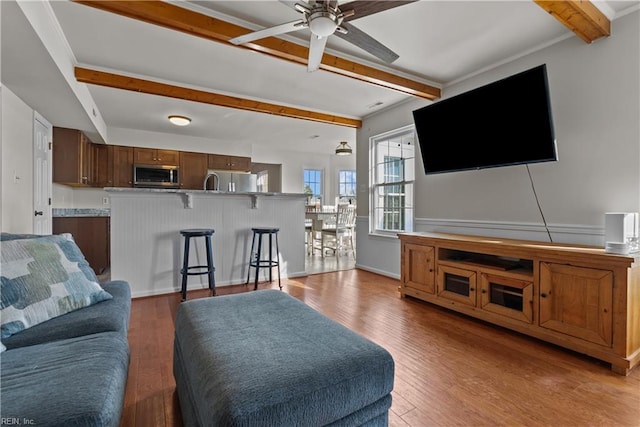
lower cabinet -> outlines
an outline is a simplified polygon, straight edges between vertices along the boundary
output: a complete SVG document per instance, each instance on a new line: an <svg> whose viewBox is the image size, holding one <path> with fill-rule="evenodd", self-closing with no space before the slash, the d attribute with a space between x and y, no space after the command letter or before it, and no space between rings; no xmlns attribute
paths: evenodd
<svg viewBox="0 0 640 427"><path fill-rule="evenodd" d="M402 268L405 273L403 277L403 287L411 288L419 292L424 292L430 294L435 294L435 269L434 247L419 245L407 244L403 246L402 257Z"/></svg>
<svg viewBox="0 0 640 427"><path fill-rule="evenodd" d="M610 363L613 371L625 375L640 362L640 323L637 318L640 311L640 264L634 256L605 253L601 248L538 242L431 233L404 233L399 235L401 242L401 278L400 293L402 297L413 297L463 313L591 356Z"/></svg>
<svg viewBox="0 0 640 427"><path fill-rule="evenodd" d="M533 281L506 277L497 274L489 273L481 273L480 280L480 298L478 304L484 310L527 323L533 323Z"/></svg>
<svg viewBox="0 0 640 427"><path fill-rule="evenodd" d="M98 274L102 274L110 265L110 217L99 216L101 217L54 217L52 223L52 228L53 234L70 233L91 267Z"/></svg>
<svg viewBox="0 0 640 427"><path fill-rule="evenodd" d="M543 262L540 266L540 326L601 345L612 346L613 318L613 271L606 270Z"/></svg>
<svg viewBox="0 0 640 427"><path fill-rule="evenodd" d="M470 265L466 268L450 265L445 261L441 261L438 265L438 279L437 283L438 297L469 306L494 314L527 323L533 323L533 277L527 273L521 274L499 270L491 271L491 267L487 268Z"/></svg>
<svg viewBox="0 0 640 427"><path fill-rule="evenodd" d="M470 270L444 265L438 265L438 296L440 297L471 306L476 306L477 271Z"/></svg>

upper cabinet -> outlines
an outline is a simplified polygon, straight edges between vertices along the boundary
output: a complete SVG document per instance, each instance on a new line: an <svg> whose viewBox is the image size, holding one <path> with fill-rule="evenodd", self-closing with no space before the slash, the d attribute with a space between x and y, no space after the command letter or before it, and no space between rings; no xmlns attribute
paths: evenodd
<svg viewBox="0 0 640 427"><path fill-rule="evenodd" d="M208 154L208 168L210 169L224 171L230 171L249 172L251 169L251 157L232 156L215 154Z"/></svg>
<svg viewBox="0 0 640 427"><path fill-rule="evenodd" d="M180 160L180 151L148 148L135 148L134 150L134 163L139 164L155 164L162 165L179 166Z"/></svg>
<svg viewBox="0 0 640 427"><path fill-rule="evenodd" d="M91 141L86 136L83 132L73 129L53 127L53 182L73 186L88 186L92 185L92 157L93 153Z"/></svg>
<svg viewBox="0 0 640 427"><path fill-rule="evenodd" d="M204 179L207 173L207 153L184 152L180 152L180 170L179 174L180 180L180 189L203 189L203 185Z"/></svg>
<svg viewBox="0 0 640 427"><path fill-rule="evenodd" d="M133 187L133 172L134 164L180 166L180 189L201 189L208 169L235 172L251 172L251 157L245 157L171 150L100 144L93 144L81 130L53 127L53 182L77 187Z"/></svg>
<svg viewBox="0 0 640 427"><path fill-rule="evenodd" d="M134 148L125 146L113 146L113 187L133 187L133 175L134 153Z"/></svg>
<svg viewBox="0 0 640 427"><path fill-rule="evenodd" d="M92 144L92 186L97 187L113 187L114 165L114 146L99 144Z"/></svg>

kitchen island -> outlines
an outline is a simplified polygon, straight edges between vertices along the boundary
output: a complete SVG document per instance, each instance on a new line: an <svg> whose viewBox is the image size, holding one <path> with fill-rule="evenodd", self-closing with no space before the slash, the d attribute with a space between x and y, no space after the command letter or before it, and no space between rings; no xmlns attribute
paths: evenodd
<svg viewBox="0 0 640 427"><path fill-rule="evenodd" d="M191 228L211 228L215 230L212 240L216 286L246 283L253 227L280 227L279 240L281 271L282 278L305 276L304 221L304 205L307 197L301 193L252 193L199 190L148 189L140 188L104 188L110 197L111 213L111 278L130 282L133 297L171 293L180 291L183 244L179 230ZM206 265L205 239L197 239L191 243L190 265ZM206 275L189 277L188 290L208 288ZM266 280L266 268L264 276L261 268L261 281ZM276 269L273 278L277 278Z"/></svg>

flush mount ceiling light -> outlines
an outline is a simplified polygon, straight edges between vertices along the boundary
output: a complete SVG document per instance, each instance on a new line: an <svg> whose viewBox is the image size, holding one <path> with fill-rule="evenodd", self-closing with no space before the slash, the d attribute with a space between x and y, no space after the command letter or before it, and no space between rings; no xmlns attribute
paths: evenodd
<svg viewBox="0 0 640 427"><path fill-rule="evenodd" d="M347 141L343 141L336 147L335 154L338 155L351 155L352 153L352 148L349 146Z"/></svg>
<svg viewBox="0 0 640 427"><path fill-rule="evenodd" d="M178 126L186 126L190 124L191 120L189 117L177 115L172 115L168 116L168 118L171 123Z"/></svg>

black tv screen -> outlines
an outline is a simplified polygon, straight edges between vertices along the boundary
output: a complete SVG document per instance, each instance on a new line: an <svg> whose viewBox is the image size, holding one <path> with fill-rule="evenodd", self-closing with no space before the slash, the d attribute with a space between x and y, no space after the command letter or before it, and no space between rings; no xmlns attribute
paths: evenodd
<svg viewBox="0 0 640 427"><path fill-rule="evenodd" d="M537 67L455 96L434 103L412 112L426 175L431 174L511 165L553 161L557 160L556 144L549 95L546 64Z"/></svg>

